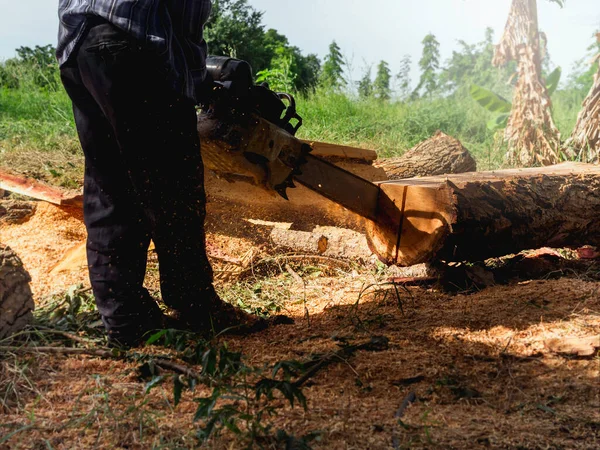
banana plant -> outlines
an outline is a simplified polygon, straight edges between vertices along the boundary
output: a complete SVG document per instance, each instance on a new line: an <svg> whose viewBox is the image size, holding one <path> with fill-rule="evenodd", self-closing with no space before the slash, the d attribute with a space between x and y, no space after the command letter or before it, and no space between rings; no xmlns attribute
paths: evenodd
<svg viewBox="0 0 600 450"><path fill-rule="evenodd" d="M506 128L512 107L512 103L501 96L489 90L477 85L473 84L470 90L471 97L487 110L496 115L486 124L489 130L494 132ZM562 71L558 66L546 79L546 86L549 97L555 92L561 79Z"/></svg>

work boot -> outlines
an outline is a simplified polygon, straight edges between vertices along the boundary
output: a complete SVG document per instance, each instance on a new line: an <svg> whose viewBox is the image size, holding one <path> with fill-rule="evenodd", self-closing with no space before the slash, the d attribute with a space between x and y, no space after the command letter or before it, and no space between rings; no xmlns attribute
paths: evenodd
<svg viewBox="0 0 600 450"><path fill-rule="evenodd" d="M146 292L144 296L143 304L140 311L136 314L130 314L125 316L115 317L101 317L107 333L109 347L124 349L141 346L153 332L167 328L171 328L172 321L160 310L155 299Z"/></svg>
<svg viewBox="0 0 600 450"><path fill-rule="evenodd" d="M195 332L215 335L223 333L238 335L244 335L256 333L264 330L270 326L282 324L294 324L293 319L282 315L274 316L267 319L248 313L228 303L223 301L215 293L215 296L208 305L205 305L185 311L174 311L172 316L184 329Z"/></svg>
<svg viewBox="0 0 600 450"><path fill-rule="evenodd" d="M133 325L129 324L123 327L115 326L107 327L108 346L112 348L126 349L138 347L143 345L152 333L167 328L172 328L173 322L165 315L161 313L159 317L154 317L144 322Z"/></svg>

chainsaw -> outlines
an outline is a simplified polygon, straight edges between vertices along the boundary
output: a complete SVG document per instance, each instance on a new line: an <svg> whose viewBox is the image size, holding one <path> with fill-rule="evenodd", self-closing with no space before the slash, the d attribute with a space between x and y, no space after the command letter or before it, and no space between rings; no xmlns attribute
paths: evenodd
<svg viewBox="0 0 600 450"><path fill-rule="evenodd" d="M226 179L248 181L278 194L287 200L287 190L294 187L297 182L361 216L376 221L379 190L377 185L311 154L312 149L310 145L297 138L296 134L303 122L297 111L294 97L290 94L274 92L265 84L254 84L251 67L247 62L231 58L210 56L207 60L207 79L200 87L198 96L201 100L198 122L198 129L202 144L202 154L205 167Z"/></svg>

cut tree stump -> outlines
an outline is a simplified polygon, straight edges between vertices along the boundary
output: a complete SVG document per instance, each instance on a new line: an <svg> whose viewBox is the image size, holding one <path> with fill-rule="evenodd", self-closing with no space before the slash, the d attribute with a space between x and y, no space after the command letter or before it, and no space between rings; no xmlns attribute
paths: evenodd
<svg viewBox="0 0 600 450"><path fill-rule="evenodd" d="M31 279L17 255L7 246L0 244L0 340L23 329L32 319L32 312L34 308L34 302L29 283Z"/></svg>
<svg viewBox="0 0 600 450"><path fill-rule="evenodd" d="M435 260L452 261L476 261L542 247L577 247L600 244L600 167L581 163L566 163L543 168L520 169L420 178L380 183L381 190L379 212L382 217L387 216L387 223L367 223L367 234L371 248L387 263L407 266Z"/></svg>
<svg viewBox="0 0 600 450"><path fill-rule="evenodd" d="M419 144L400 157L383 159L374 163L375 166L383 169L390 180L395 180L415 177L472 172L477 171L476 162L466 148L462 145L460 141L438 130L435 136Z"/></svg>

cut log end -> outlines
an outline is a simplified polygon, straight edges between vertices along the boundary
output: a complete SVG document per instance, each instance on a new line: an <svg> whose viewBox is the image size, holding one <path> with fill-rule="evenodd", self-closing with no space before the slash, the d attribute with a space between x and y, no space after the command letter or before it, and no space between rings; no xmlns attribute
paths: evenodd
<svg viewBox="0 0 600 450"><path fill-rule="evenodd" d="M410 179L380 183L378 221L366 224L371 249L386 263L408 266L438 259L448 261L477 261L550 245L556 247L575 247L600 244L600 195L600 167L586 164L566 163L561 165L541 168L507 170Z"/></svg>
<svg viewBox="0 0 600 450"><path fill-rule="evenodd" d="M377 223L368 220L366 227L369 245L372 250L385 263L406 266L417 264L431 260L431 255L437 253L450 231L455 215L451 189L447 185L436 183L429 183L413 180L409 183L385 183L381 185L381 194L379 203L380 219Z"/></svg>

